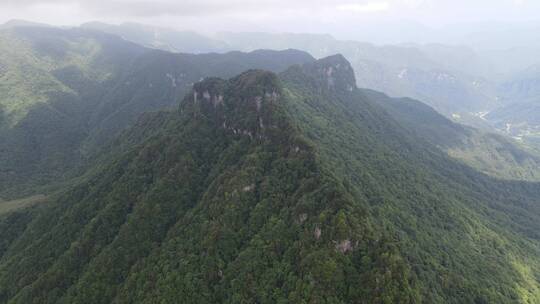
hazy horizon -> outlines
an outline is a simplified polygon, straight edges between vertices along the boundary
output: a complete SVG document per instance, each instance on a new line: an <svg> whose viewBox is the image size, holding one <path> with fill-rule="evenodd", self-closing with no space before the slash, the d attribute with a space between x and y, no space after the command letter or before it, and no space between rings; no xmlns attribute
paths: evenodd
<svg viewBox="0 0 540 304"><path fill-rule="evenodd" d="M474 5L467 1L425 0L319 1L321 0L287 2L280 0L253 1L249 0L220 1L212 0L175 2L171 0L152 1L146 0L129 1L125 0L103 1L75 0L28 0L16 1L8 0L0 3L0 24L12 19L19 19L56 25L76 26L89 21L99 21L116 24L133 22L179 30L191 30L208 34L223 31L239 32L243 31L281 33L312 33L329 34L339 39L361 40L378 44L407 43L438 43L461 44L466 43L469 36L480 33L497 31L508 32L508 36L515 38L512 32L517 30L540 28L540 2L521 0L475 1Z"/></svg>

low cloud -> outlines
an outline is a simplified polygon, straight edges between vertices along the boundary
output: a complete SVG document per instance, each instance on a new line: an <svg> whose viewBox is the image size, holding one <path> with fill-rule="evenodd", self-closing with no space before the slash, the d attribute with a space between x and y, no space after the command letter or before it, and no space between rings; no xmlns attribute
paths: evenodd
<svg viewBox="0 0 540 304"><path fill-rule="evenodd" d="M478 31L476 23L496 20L509 23L535 22L540 19L540 1L523 0L333 0L0 0L0 23L13 19L26 19L39 22L66 25L77 25L87 21L99 20L111 23L137 22L181 29L190 29L208 32L227 30L232 31L260 31L330 33L343 38L375 39L375 41L389 41L407 39L406 32L423 35L429 30L451 26L456 23L466 24L467 29Z"/></svg>
<svg viewBox="0 0 540 304"><path fill-rule="evenodd" d="M168 0L49 0L3 0L0 4L0 8L4 6L14 8L30 8L38 6L43 7L62 4L79 7L81 10L85 10L100 14L132 16L142 16L146 17L166 15L173 16L192 16L226 14L249 14L272 11L299 11L317 11L337 9L361 12L378 11L387 9L390 5L386 2L360 1L349 2L326 0L253 0L184 0L180 1Z"/></svg>
<svg viewBox="0 0 540 304"><path fill-rule="evenodd" d="M368 2L370 3L362 4L355 3L351 4L345 4L339 5L338 4L337 9L343 11L354 12L358 13L371 12L385 11L390 9L390 4L387 2Z"/></svg>

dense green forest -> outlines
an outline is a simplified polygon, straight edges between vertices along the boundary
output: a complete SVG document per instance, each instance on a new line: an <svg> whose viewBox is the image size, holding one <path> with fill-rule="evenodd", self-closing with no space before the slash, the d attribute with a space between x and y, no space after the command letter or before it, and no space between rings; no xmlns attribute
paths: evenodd
<svg viewBox="0 0 540 304"><path fill-rule="evenodd" d="M65 180L80 173L78 168L124 129L135 122L138 116L143 112L174 108L195 83L205 77L216 76L228 78L251 68L258 68L276 72L282 71L292 64L304 63L314 60L309 54L298 51L257 51L249 53L233 52L222 54L174 54L144 48L115 36L87 29L64 29L40 27L16 27L0 31L0 197L6 199L19 197L28 192L44 191L39 186Z"/></svg>
<svg viewBox="0 0 540 304"><path fill-rule="evenodd" d="M338 90L329 96L319 92L325 83L315 82L306 87L306 68L292 68L282 76L287 82L295 99L303 101L289 104L308 138L316 144L324 163L346 184L357 200L366 202L376 222L397 234L403 249L403 254L422 283L420 289L425 303L535 303L539 301L538 276L538 235L534 232L538 224L538 196L540 188L537 184L510 182L489 178L449 158L437 148L391 117L379 106L379 102L367 98L365 92ZM347 66L343 58L336 57L333 66ZM318 70L327 75L323 62ZM352 75L348 75L349 84L353 84Z"/></svg>
<svg viewBox="0 0 540 304"><path fill-rule="evenodd" d="M396 120L404 127L408 128L411 132L435 145L452 157L461 161L482 172L498 178L516 180L540 181L540 154L534 149L499 134L491 133L455 123L446 118L421 102L407 98L391 98L379 92L368 90L362 90L362 94L382 107Z"/></svg>
<svg viewBox="0 0 540 304"><path fill-rule="evenodd" d="M290 68L279 74L253 69L228 80L209 78L195 84L176 110L143 114L137 122L92 159L85 174L65 184L62 190L49 195L48 202L0 215L0 303L457 303L540 303L540 204L540 184L500 180L483 174L449 157L421 128L414 129L408 120L357 87L353 69L342 56L337 55Z"/></svg>
<svg viewBox="0 0 540 304"><path fill-rule="evenodd" d="M208 76L229 78L253 67L280 73L291 65L313 62L313 56L296 50L239 52L200 54L175 54L145 48L117 37L84 27L67 29L28 25L7 27L0 32L0 199L11 200L30 195L42 194L63 187L65 181L84 172L91 161L102 149L109 149L110 143L122 130L133 124L141 113L174 108L195 83ZM377 102L402 124L452 156L485 173L507 179L538 181L540 176L538 152L528 151L518 144L500 136L488 134L452 123L421 103L411 100L396 100L368 90L362 90L369 98Z"/></svg>

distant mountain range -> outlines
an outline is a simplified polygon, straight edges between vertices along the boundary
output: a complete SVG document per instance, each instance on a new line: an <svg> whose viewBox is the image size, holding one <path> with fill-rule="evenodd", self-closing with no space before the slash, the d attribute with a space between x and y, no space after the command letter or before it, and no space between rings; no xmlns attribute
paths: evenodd
<svg viewBox="0 0 540 304"><path fill-rule="evenodd" d="M3 93L0 97L0 119L2 148L0 177L2 181L0 190L17 193L31 185L39 186L52 180L65 179L67 173L78 167L108 144L117 134L136 121L141 113L174 107L194 83L208 76L229 77L248 69L256 68L279 72L293 65L315 60L309 54L296 50L274 51L231 52L222 54L176 54L145 48L99 31L84 29L63 29L27 26L1 31L0 48L5 48L0 56L0 88ZM446 152L487 173L505 178L535 180L540 179L539 160L535 153L525 150L509 140L460 127L453 128L452 134L440 134L430 139ZM444 130L443 126L452 123L417 105L414 115L425 120L424 129ZM373 81L373 74L384 78L384 71L368 68L355 72L356 82L364 82L359 77ZM419 71L406 70L401 77L411 79L426 77L423 81L427 87L432 79ZM445 90L442 84L438 87L431 87L430 91L440 95ZM368 45L373 57L385 58L373 47ZM381 97L374 100L387 100L386 104L402 105L386 97ZM417 56L416 65L431 64ZM395 86L400 86L391 78L385 81ZM404 109L389 112L399 116ZM447 90L448 94L458 94L458 90ZM408 49L413 54L420 54L416 49ZM399 52L390 47L388 53ZM403 60L396 57L396 66ZM452 78L440 80L451 83Z"/></svg>
<svg viewBox="0 0 540 304"><path fill-rule="evenodd" d="M0 164L0 191L15 185L37 185L43 182L62 178L66 171L75 167L133 122L144 112L174 107L195 82L210 76L229 77L250 68L258 68L279 72L294 64L314 60L309 54L298 51L257 51L249 53L233 52L222 54L193 55L189 54L174 54L146 48L105 33L81 29L63 29L36 27L19 27L0 32Z"/></svg>
<svg viewBox="0 0 540 304"><path fill-rule="evenodd" d="M126 23L119 25L114 25L98 22L89 22L81 25L81 28L88 29L97 30L113 34L118 35L127 40L135 42L146 47L160 49L173 52L190 53L194 53L223 52L229 50L226 44L217 40L209 38L192 31L176 31L163 28L147 26L134 23Z"/></svg>
<svg viewBox="0 0 540 304"><path fill-rule="evenodd" d="M520 138L533 139L540 143L540 65L535 65L516 75L502 84L500 92L506 102L506 106L494 110L485 116L500 129L504 130L511 135Z"/></svg>
<svg viewBox="0 0 540 304"><path fill-rule="evenodd" d="M501 128L500 119L489 120L488 118L502 115L485 115L491 111L504 112L506 107L518 102L519 96L513 96L505 91L506 83L519 76L523 71L540 62L533 47L526 48L522 46L508 47L477 47L480 51L464 46L451 46L439 44L429 44L425 45L409 44L378 46L367 43L337 40L328 35L304 34L232 33L220 33L211 38L192 33L180 32L133 24L125 24L117 26L98 23L90 23L82 26L109 32L146 46L180 52L222 52L228 50L237 50L250 51L258 49L270 49L279 50L292 48L306 51L318 58L337 53L343 54L355 68L358 86L384 92L392 96L400 97L405 96L421 100L453 120L480 128L508 133L506 128ZM521 125L526 119L516 118ZM516 125L515 121L509 120L502 124L510 123ZM521 138L530 133L521 132Z"/></svg>

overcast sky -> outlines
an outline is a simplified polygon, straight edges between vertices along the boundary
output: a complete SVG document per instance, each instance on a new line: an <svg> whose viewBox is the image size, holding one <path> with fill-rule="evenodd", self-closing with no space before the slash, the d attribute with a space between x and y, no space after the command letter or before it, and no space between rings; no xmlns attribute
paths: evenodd
<svg viewBox="0 0 540 304"><path fill-rule="evenodd" d="M77 25L86 21L97 20L114 23L130 21L163 26L180 29L192 29L208 32L228 30L233 31L308 32L329 33L341 38L353 38L364 35L405 35L409 32L441 28L461 24L461 27L488 26L488 22L511 25L534 24L540 20L540 0L0 0L0 23L13 19L23 19L61 25Z"/></svg>

